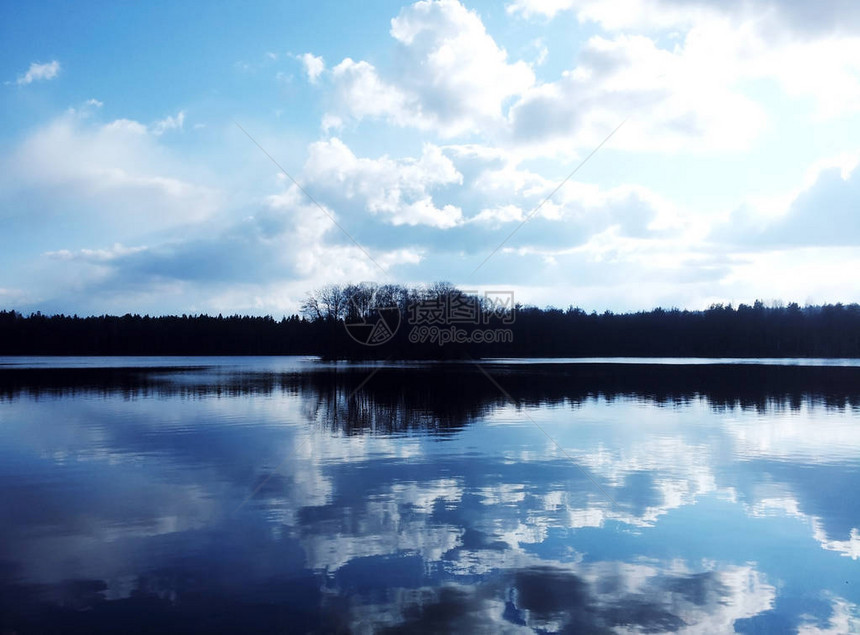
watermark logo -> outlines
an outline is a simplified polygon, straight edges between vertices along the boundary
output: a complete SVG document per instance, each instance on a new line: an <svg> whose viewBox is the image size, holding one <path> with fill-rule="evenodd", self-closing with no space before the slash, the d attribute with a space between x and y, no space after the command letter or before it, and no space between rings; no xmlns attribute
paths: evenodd
<svg viewBox="0 0 860 635"><path fill-rule="evenodd" d="M347 332L352 339L360 344L368 346L378 346L384 344L392 339L398 331L401 321L400 307L373 294L356 293L349 297L344 323Z"/></svg>
<svg viewBox="0 0 860 635"><path fill-rule="evenodd" d="M409 307L408 321L410 326L408 338L411 343L434 343L440 346L448 344L480 344L509 343L513 341L513 331L509 328L500 328L514 323L516 308L513 291L486 291L482 294L476 291L451 290L413 303Z"/></svg>
<svg viewBox="0 0 860 635"><path fill-rule="evenodd" d="M338 309L348 334L357 343L368 346L378 346L393 340L403 321L401 306L405 311L405 320L408 327L406 338L412 344L432 343L441 346L448 344L484 344L509 343L513 341L513 330L507 327L515 322L516 307L513 291L466 291L447 289L415 296L402 289L398 292L397 288L362 284L351 288ZM328 298L327 306L335 303L334 299Z"/></svg>
<svg viewBox="0 0 860 635"><path fill-rule="evenodd" d="M408 338L411 343L434 343L440 346L452 343L459 344L480 344L511 343L513 339L513 333L511 329L492 328L467 330L453 325L446 327L421 325L411 327Z"/></svg>

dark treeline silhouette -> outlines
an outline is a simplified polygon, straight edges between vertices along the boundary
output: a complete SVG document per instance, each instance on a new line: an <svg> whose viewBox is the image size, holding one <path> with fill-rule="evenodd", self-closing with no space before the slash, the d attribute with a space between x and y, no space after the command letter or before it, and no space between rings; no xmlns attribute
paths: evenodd
<svg viewBox="0 0 860 635"><path fill-rule="evenodd" d="M277 321L270 317L230 316L174 316L154 317L137 315L84 317L60 315L48 316L37 313L25 316L13 311L0 311L0 354L5 355L257 355L316 354L318 334L325 326L294 316Z"/></svg>
<svg viewBox="0 0 860 635"><path fill-rule="evenodd" d="M432 359L475 357L590 357L594 356L749 357L860 357L860 304L805 306L795 304L714 305L705 310L656 309L631 313L588 313L578 308L558 309L496 304L498 298L465 294L445 282L426 287L410 288L397 285L330 285L308 296L301 314L276 320L271 317L185 315L160 317L134 315L87 317L33 314L26 316L14 311L0 311L0 355L319 355L325 358ZM455 330L469 339L477 331L497 337L494 342L439 342L439 334Z"/></svg>

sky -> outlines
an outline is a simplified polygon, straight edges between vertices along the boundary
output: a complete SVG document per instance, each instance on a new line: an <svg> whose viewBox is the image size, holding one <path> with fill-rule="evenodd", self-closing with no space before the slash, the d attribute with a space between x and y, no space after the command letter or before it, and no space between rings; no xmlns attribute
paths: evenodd
<svg viewBox="0 0 860 635"><path fill-rule="evenodd" d="M619 311L775 300L804 303L860 301L860 5L852 0L555 0L375 2L362 7L327 1L80 3L0 0L0 308L70 314L136 313L293 314L310 291L329 283L364 282L419 284L446 280L466 290L511 290L522 304Z"/></svg>

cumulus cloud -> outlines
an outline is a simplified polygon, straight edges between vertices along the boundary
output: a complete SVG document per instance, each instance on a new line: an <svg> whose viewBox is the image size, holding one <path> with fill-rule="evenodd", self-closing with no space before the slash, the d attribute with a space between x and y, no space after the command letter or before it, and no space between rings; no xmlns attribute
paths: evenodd
<svg viewBox="0 0 860 635"><path fill-rule="evenodd" d="M394 86L382 80L374 66L364 61L356 62L347 57L332 69L332 76L334 84L334 110L327 113L323 118L323 128L328 129L343 126L345 118L360 120L364 118L384 118L397 125L412 125L421 126L422 122L416 113L417 107L413 99Z"/></svg>
<svg viewBox="0 0 860 635"><path fill-rule="evenodd" d="M765 123L761 109L734 87L739 55L713 56L713 45L726 49L723 38L733 42L739 37L726 22L689 34L683 46L668 50L647 36L594 36L585 44L574 65L555 81L538 82L531 66L522 61L510 62L506 53L486 30L480 17L453 0L424 1L405 8L392 22L391 33L397 44L396 65L384 72L368 62L346 59L333 69L334 90L331 107L322 120L326 129L367 118L378 118L398 126L410 126L446 137L475 135L499 143L529 147L545 154L574 154L578 148L594 145L627 116L632 119L621 141L626 148L640 150L703 150L745 147Z"/></svg>
<svg viewBox="0 0 860 635"><path fill-rule="evenodd" d="M313 53L297 55L309 82L319 84L323 135L295 159L300 183L378 260L417 277L461 279L540 204L578 160L623 120L627 121L607 147L648 181L655 168L642 169L656 151L670 163L674 155L749 160L782 122L774 113L786 103L818 122L860 110L860 45L853 10L828 0L814 17L798 2L642 0L518 0L508 7L509 16L545 21L569 10L589 33L562 64L550 29L539 39L492 36L478 13L453 0L422 0L401 9L390 22L387 54L365 59L346 57L332 65ZM374 265L318 210L270 178L227 191L214 163L188 161L170 143L173 133L184 130L185 110L146 124L126 117L98 122L100 102L94 100L32 131L1 160L0 215L35 237L32 252L54 254L45 260L144 284L214 285L220 277L219 298L260 296L240 278L254 274L264 286L284 283L278 272L293 274L301 294L316 281L355 279L349 268L377 277ZM853 263L860 229L857 225L858 176L852 166L822 166L800 187L765 198L739 195L723 208L707 210L671 199L686 183L660 188L622 180L569 181L492 259L492 274L520 286L533 301L553 302L562 295L600 306L639 308L661 302L693 305L782 294L803 300L810 289L836 289L820 273L839 273L839 259ZM41 64L24 84L57 74ZM279 159L280 131L263 142ZM40 232L48 219L74 231ZM111 251L114 245L146 246L131 254ZM843 298L856 287L842 271ZM291 213L305 214L306 223L285 223ZM818 273L802 270L801 261L815 260ZM794 273L789 285L778 272L787 265ZM845 23L836 24L837 9L845 11ZM394 150L384 153L396 127ZM592 179L591 165L576 178ZM552 48L552 64L540 64ZM228 263L246 274L232 275ZM284 260L285 251L302 256Z"/></svg>
<svg viewBox="0 0 860 635"><path fill-rule="evenodd" d="M507 54L487 32L479 16L454 0L423 0L403 9L392 21L390 33L397 43L396 65L390 72L390 77L381 78L376 68L367 62L346 59L334 69L334 81L339 94L335 109L328 116L328 120L340 122L346 118L381 117L397 125L410 125L433 130L446 137L476 132L503 120L505 100L518 94L534 82L534 74L526 62L509 62Z"/></svg>
<svg viewBox="0 0 860 635"><path fill-rule="evenodd" d="M629 150L701 152L746 149L768 123L764 108L745 93L747 80L774 79L789 97L813 99L820 117L831 117L860 109L860 40L850 32L788 37L768 20L777 10L766 4L679 3L644 0L619 0L611 12L595 2L516 3L508 8L511 13L552 15L565 8L575 9L582 20L597 21L609 34L591 36L579 53L574 64L554 80L539 82L526 62L509 62L506 53L486 30L479 16L453 0L422 1L404 9L392 22L391 33L397 48L394 67L383 71L368 62L347 58L335 67L332 106L323 119L325 129L370 117L396 125L414 127L446 138L473 135L543 154L572 154L582 147L594 146L623 119L630 121L613 145ZM647 30L671 31L673 44ZM618 29L646 29L644 34L632 35Z"/></svg>
<svg viewBox="0 0 860 635"><path fill-rule="evenodd" d="M434 2L424 0L404 9L391 23L391 35L396 39L403 54L401 58L401 80L407 88L418 94L427 115L434 117L450 132L473 129L476 124L501 118L503 100L519 93L534 82L534 74L525 62L508 63L506 53L487 32L479 16L453 0Z"/></svg>
<svg viewBox="0 0 860 635"><path fill-rule="evenodd" d="M845 247L860 246L860 172L857 168L857 157L846 156L820 162L809 169L802 185L793 192L773 198L753 198L734 211L726 222L715 226L713 234L715 240L741 248L757 247L774 248L803 247Z"/></svg>
<svg viewBox="0 0 860 635"><path fill-rule="evenodd" d="M325 64L324 59L320 56L316 56L310 53L305 53L297 57L302 63L308 79L311 83L316 83L319 77L325 69Z"/></svg>
<svg viewBox="0 0 860 635"><path fill-rule="evenodd" d="M860 8L849 0L827 0L813 5L801 1L775 2L771 0L733 0L726 2L711 0L599 0L516 0L507 7L509 13L529 18L550 19L562 11L574 11L580 22L593 22L612 34L639 32L656 41L659 33L668 33L673 37L684 36L686 49L698 41L706 44L704 51L711 61L720 63L735 80L768 78L777 80L788 96L813 98L821 116L834 116L859 110L860 102ZM696 68L708 74L710 65L699 55ZM717 77L709 80L714 83L727 79Z"/></svg>
<svg viewBox="0 0 860 635"><path fill-rule="evenodd" d="M766 123L763 109L733 87L732 59L716 59L707 52L708 42L700 40L698 35L690 35L683 45L671 51L660 47L649 37L621 35L610 38L596 35L586 42L573 69L564 72L559 80L537 85L525 92L510 109L510 137L516 145L535 146L543 153L569 153L576 147L595 146L621 122L627 120L623 132L612 139L612 147L641 151L679 151L697 152L745 148ZM708 39L720 39L712 34L707 34Z"/></svg>
<svg viewBox="0 0 860 635"><path fill-rule="evenodd" d="M107 248L51 251L44 258L63 267L66 286L53 300L81 311L92 310L103 311L102 306L118 307L120 311L151 311L167 306L176 311L187 311L189 304L202 311L296 312L306 291L333 281L350 281L378 278L380 273L373 261L386 268L419 263L422 255L411 249L372 250L371 261L363 251L340 236L336 226L294 186L260 205L255 215L231 223L212 235L191 231L188 236L147 245L127 246L119 243Z"/></svg>
<svg viewBox="0 0 860 635"><path fill-rule="evenodd" d="M453 266L452 280L472 270L478 263L470 263L470 257L489 253L556 188L557 183L519 165L517 159L503 151L483 146L445 146L425 146L421 159L358 158L338 139L314 145L302 178L314 197L341 212L353 222L363 217L397 227L397 231L370 231L365 222L358 226L362 242L380 248L390 249L400 245L416 245L426 250L424 264L437 275ZM605 260L610 252L619 257L631 251L622 247L625 241L634 240L652 244L647 257L643 256L637 267L654 260L654 251L690 236L688 226L675 206L649 189L636 186L601 187L594 184L571 182L546 201L508 245L494 257L493 270L520 276L528 254L538 254L547 259L586 248L597 237L604 237L593 257ZM410 204L417 199L426 201L421 210ZM670 266L681 268L684 261L676 257ZM527 270L537 271L530 262Z"/></svg>
<svg viewBox="0 0 860 635"><path fill-rule="evenodd" d="M470 177L463 183L471 195L465 198L481 204L476 213L468 217L467 222L495 226L518 224L529 216L529 222L517 236L516 245L551 249L561 247L568 249L581 245L592 237L614 226L625 236L644 237L667 236L666 232L681 232L684 228L677 209L668 201L646 188L632 185L607 188L583 182L572 181L556 191L558 183L521 166L508 154L483 152L473 147L447 147L455 165Z"/></svg>
<svg viewBox="0 0 860 635"><path fill-rule="evenodd" d="M860 170L855 169L846 177L839 168L831 168L821 172L815 184L796 198L792 203L786 214L767 227L759 236L760 240L777 244L860 246Z"/></svg>
<svg viewBox="0 0 860 635"><path fill-rule="evenodd" d="M841 2L825 2L806 27L801 3L626 0L604 3L588 0L526 1L510 4L508 13L546 20L567 9L603 31L585 41L568 68L557 77L522 76L505 94L478 90L485 98L463 108L452 77L478 70L471 59L493 60L500 74L513 73L517 66L485 30L479 16L454 2L420 2L403 9L390 28L399 53L392 68L379 68L363 61L343 60L334 87L337 96L324 121L333 127L367 117L445 137L470 137L476 143L447 146L444 150L463 177L462 186L433 198L463 210L463 222L432 248L466 255L503 239L492 235L521 221L556 184L521 166L527 157L572 157L597 144L622 120L628 121L610 145L618 151L696 154L745 152L778 122L772 117L774 102L749 89L754 81L779 88L779 97L822 118L836 117L860 109L860 43L850 10L845 24L836 24ZM732 220L731 237L703 243L719 214L680 209L647 189L633 185L590 192L583 183L569 183L496 257L498 270L510 274L513 262L538 266L545 278L553 268L579 271L578 280L604 302L616 305L622 295L652 305L647 293L702 306L735 288L734 298L752 299L763 293L806 294L817 286L812 273L792 277L794 291L773 279L779 263L792 262L791 253L770 257L750 252L767 244L789 248L854 244L854 180L835 170L821 173L821 184L808 192L781 193L778 212L764 215L742 208ZM465 62L456 72L442 63L461 46L461 33L474 33L471 44L482 52L457 56ZM639 279L639 289L622 284L625 279ZM837 256L816 260L825 268ZM737 245L725 254L726 241Z"/></svg>
<svg viewBox="0 0 860 635"><path fill-rule="evenodd" d="M55 59L47 63L42 63L32 62L26 73L18 77L16 81L16 85L27 85L37 81L51 80L57 77L61 70L61 63Z"/></svg>
<svg viewBox="0 0 860 635"><path fill-rule="evenodd" d="M330 209L327 217L294 185L275 196L228 197L164 145L156 128L127 118L97 123L91 115L71 111L30 134L3 161L0 196L4 203L2 215L22 232L39 233L30 246L32 297L41 298L39 308L100 312L107 310L186 310L188 302L203 310L223 309L228 301L252 311L295 311L306 290L329 282L377 279L380 273L373 261L387 269L421 262L421 247L396 246L371 250L372 259L338 231L329 217L340 218L340 210ZM459 208L433 204L430 189L459 182L460 176L438 147L428 146L420 159L359 159L337 139L311 147L303 180L318 193L342 188L351 202L345 213L379 219L379 223L451 227L462 220ZM45 223L74 231L44 232ZM168 118L179 126L182 116Z"/></svg>
<svg viewBox="0 0 860 635"><path fill-rule="evenodd" d="M420 158L395 160L384 156L379 159L357 158L341 140L336 138L312 144L304 171L310 190L320 193L325 200L356 202L364 209L383 218L394 225L426 225L444 229L454 227L462 221L462 211L454 205L436 206L430 191L436 187L462 183L462 176L448 157L444 156L440 148L431 144L425 144Z"/></svg>

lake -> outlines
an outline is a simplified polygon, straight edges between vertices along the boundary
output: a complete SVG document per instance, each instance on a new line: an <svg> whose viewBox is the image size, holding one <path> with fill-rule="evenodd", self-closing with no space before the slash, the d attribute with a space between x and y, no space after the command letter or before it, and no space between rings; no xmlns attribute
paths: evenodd
<svg viewBox="0 0 860 635"><path fill-rule="evenodd" d="M412 632L857 632L860 627L860 366L856 360L511 360L451 363L328 363L306 358L0 358L0 632Z"/></svg>

